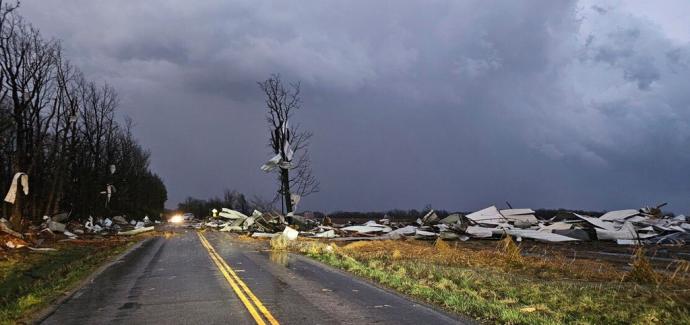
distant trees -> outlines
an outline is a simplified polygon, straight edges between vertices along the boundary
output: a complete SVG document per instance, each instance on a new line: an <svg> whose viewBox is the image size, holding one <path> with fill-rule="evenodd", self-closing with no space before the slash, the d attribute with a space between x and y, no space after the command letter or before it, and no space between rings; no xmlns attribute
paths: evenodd
<svg viewBox="0 0 690 325"><path fill-rule="evenodd" d="M300 83L291 83L286 87L278 75L272 75L269 79L258 83L265 96L265 102L268 109L267 120L269 125L270 137L269 146L275 155L262 169L268 172L277 171L280 188L278 192L281 197L284 206L287 213L293 212L294 207L293 200L300 198L319 191L319 181L313 176L308 151L309 141L312 136L311 132L299 130L299 124L289 124L289 120L301 106Z"/></svg>
<svg viewBox="0 0 690 325"><path fill-rule="evenodd" d="M188 197L185 201L178 204L178 210L186 213L188 212L193 214L198 217L202 217L211 215L211 210L214 209L229 208L240 212L246 215L251 215L254 209L264 212L270 212L273 208L270 204L266 205L261 199L256 198L249 201L246 199L245 195L235 190L229 190L225 189L222 199L218 197L207 199L199 199L191 197Z"/></svg>
<svg viewBox="0 0 690 325"><path fill-rule="evenodd" d="M116 110L119 103L117 93L111 86L90 81L64 57L61 44L58 40L43 38L39 31L17 14L17 5L0 0L0 146L0 190L7 191L15 173L27 173L31 190L27 196L19 189L14 204L3 203L2 216L9 216L14 226L21 230L23 221L38 220L44 215L50 215L62 211L71 211L78 216L118 214L147 214L155 216L162 211L167 194L161 178L149 171L149 153L138 144L131 134L132 121L127 121L124 126L116 121Z"/></svg>
<svg viewBox="0 0 690 325"><path fill-rule="evenodd" d="M357 220L358 222L362 222L370 220L379 220L385 217L391 218L391 221L399 222L402 221L414 221L422 217L430 211L425 208L421 211L415 209L407 210L396 209L385 211L371 211L367 212L351 211L337 211L326 214L335 221L338 220ZM444 218L453 213L445 210L434 210L437 216Z"/></svg>

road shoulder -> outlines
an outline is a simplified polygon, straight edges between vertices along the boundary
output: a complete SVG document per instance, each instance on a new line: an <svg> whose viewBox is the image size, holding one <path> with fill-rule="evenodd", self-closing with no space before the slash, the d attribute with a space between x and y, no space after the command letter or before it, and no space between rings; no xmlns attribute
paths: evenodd
<svg viewBox="0 0 690 325"><path fill-rule="evenodd" d="M120 262L134 251L142 247L143 244L154 239L149 237L132 244L128 249L109 259L101 265L94 271L84 278L79 281L53 301L47 306L29 316L25 320L27 323L38 324L53 314L58 307L75 295L80 290L90 283L102 273L113 265Z"/></svg>

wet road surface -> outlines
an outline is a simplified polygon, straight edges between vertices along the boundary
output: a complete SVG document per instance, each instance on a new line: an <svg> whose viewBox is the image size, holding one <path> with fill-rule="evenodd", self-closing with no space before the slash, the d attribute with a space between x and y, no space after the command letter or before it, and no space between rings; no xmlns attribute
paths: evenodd
<svg viewBox="0 0 690 325"><path fill-rule="evenodd" d="M191 230L184 230L168 239L160 237L149 239L101 273L92 281L60 305L42 323L51 324L279 324L461 324L461 320L378 287L299 255L268 252L253 244L237 240L232 234L207 232L202 236Z"/></svg>

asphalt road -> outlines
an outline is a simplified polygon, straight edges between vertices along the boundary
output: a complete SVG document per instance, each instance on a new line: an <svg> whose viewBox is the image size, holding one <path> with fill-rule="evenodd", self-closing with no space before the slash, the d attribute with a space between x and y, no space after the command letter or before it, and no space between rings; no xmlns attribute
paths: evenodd
<svg viewBox="0 0 690 325"><path fill-rule="evenodd" d="M42 323L47 324L101 324L105 323L144 324L371 324L460 324L461 320L311 260L294 254L268 252L256 245L238 240L230 233L206 232L203 237L191 230L182 230L179 235L167 239L160 237L150 239L106 269L54 310Z"/></svg>

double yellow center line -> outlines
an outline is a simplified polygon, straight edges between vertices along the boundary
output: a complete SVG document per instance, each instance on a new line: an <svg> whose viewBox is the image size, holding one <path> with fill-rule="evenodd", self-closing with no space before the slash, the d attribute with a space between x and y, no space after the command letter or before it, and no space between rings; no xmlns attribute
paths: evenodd
<svg viewBox="0 0 690 325"><path fill-rule="evenodd" d="M267 323L273 325L278 325L279 323L252 292L244 282L239 278L235 272L216 251L201 232L197 232L202 245L206 248L211 258L223 275L235 293L242 302L258 325L266 325Z"/></svg>

